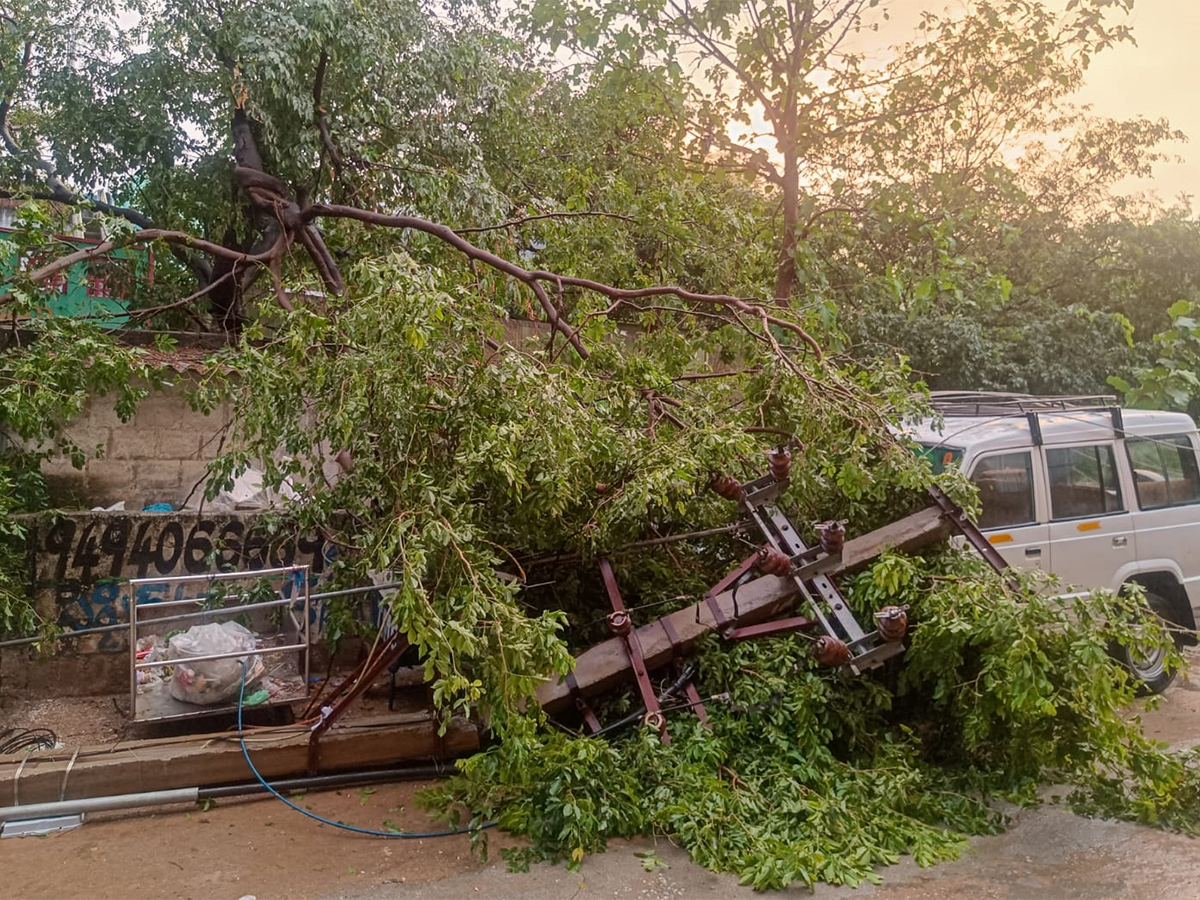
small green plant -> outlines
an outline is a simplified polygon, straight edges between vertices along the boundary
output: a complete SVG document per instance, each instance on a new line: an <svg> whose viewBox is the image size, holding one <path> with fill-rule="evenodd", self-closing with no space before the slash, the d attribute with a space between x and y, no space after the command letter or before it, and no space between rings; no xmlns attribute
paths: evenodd
<svg viewBox="0 0 1200 900"><path fill-rule="evenodd" d="M1196 402L1200 395L1200 323L1196 304L1186 300L1178 300L1165 311L1171 322L1169 329L1154 335L1143 365L1135 368L1128 379L1116 375L1109 377L1108 383L1122 393L1125 403L1133 407L1195 411Z"/></svg>
<svg viewBox="0 0 1200 900"><path fill-rule="evenodd" d="M635 851L634 856L640 860L643 869L647 872L652 872L662 869L666 869L670 866L658 855L656 850L649 850L645 851Z"/></svg>

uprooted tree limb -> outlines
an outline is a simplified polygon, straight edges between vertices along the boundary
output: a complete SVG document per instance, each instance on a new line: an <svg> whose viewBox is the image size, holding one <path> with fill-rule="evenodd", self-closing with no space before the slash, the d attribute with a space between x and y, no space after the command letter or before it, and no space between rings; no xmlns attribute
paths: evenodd
<svg viewBox="0 0 1200 900"><path fill-rule="evenodd" d="M301 243L328 291L337 297L346 289L339 268L314 223L322 218L355 220L372 226L419 231L440 240L474 262L481 263L525 285L538 300L547 321L585 359L590 354L575 328L565 321L547 291L548 285L560 290L568 286L599 295L614 301L601 313L608 316L645 298L672 297L697 306L727 310L731 321L741 325L740 313L760 323L759 339L775 345L782 359L787 357L771 332L772 327L795 334L818 360L823 356L819 344L800 324L777 316L766 304L730 295L697 293L672 284L634 289L620 288L590 279L525 268L472 243L451 227L416 216L392 216L348 206L318 203L302 209L290 196L283 182L256 169L239 166L234 171L250 199L277 224L275 240L267 249L256 252L239 251L177 231L146 229L118 240L112 240L65 255L27 274L31 282L42 282L72 265L105 255L120 246L153 241L199 250L236 264L264 268L272 273L280 305L291 306L280 286L281 262L295 242Z"/></svg>

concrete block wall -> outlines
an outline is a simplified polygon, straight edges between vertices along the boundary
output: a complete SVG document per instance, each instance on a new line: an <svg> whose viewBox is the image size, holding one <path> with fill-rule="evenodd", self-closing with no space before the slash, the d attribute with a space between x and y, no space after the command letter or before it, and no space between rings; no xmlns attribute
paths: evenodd
<svg viewBox="0 0 1200 900"><path fill-rule="evenodd" d="M75 469L67 459L53 459L42 464L54 505L66 508L108 506L123 500L130 511L155 503L169 503L178 508L192 494L193 504L200 497L207 464L219 454L222 436L230 422L230 409L224 405L208 416L192 411L183 394L188 376L178 376L175 387L153 392L142 401L130 422L121 422L114 409L111 398L95 397L82 415L67 429L67 436L83 448L89 457L83 470Z"/></svg>

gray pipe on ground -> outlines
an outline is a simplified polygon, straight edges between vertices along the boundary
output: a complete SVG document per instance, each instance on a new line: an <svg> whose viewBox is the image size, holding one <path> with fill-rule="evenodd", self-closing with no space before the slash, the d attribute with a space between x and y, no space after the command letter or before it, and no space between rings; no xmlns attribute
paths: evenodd
<svg viewBox="0 0 1200 900"><path fill-rule="evenodd" d="M238 796L266 792L267 788L257 781L239 784L210 787L197 787L11 806L0 808L0 822L5 822L82 813L162 805L180 802L195 802L201 799ZM313 789L396 781L444 777L453 770L453 766L433 764L386 769L366 770L283 779L271 784L278 790Z"/></svg>
<svg viewBox="0 0 1200 900"><path fill-rule="evenodd" d="M110 810L162 805L181 802L197 802L200 790L196 787L178 789L78 799L4 807L0 809L0 822L5 822Z"/></svg>

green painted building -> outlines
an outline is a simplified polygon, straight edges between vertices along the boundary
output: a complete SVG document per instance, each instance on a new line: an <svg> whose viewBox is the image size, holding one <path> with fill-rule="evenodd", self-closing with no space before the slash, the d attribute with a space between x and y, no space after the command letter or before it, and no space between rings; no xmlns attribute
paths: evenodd
<svg viewBox="0 0 1200 900"><path fill-rule="evenodd" d="M44 283L48 296L40 312L56 316L88 317L104 328L124 327L129 322L128 307L136 284L153 282L154 256L149 250L140 248L119 248L101 257L74 265ZM6 253L0 246L0 277L10 278L15 271L35 268L65 253L100 244L99 237L85 236L69 235L59 237L62 243L61 250L21 255L13 245ZM11 245L16 232L12 226L13 204L0 202L0 240Z"/></svg>

